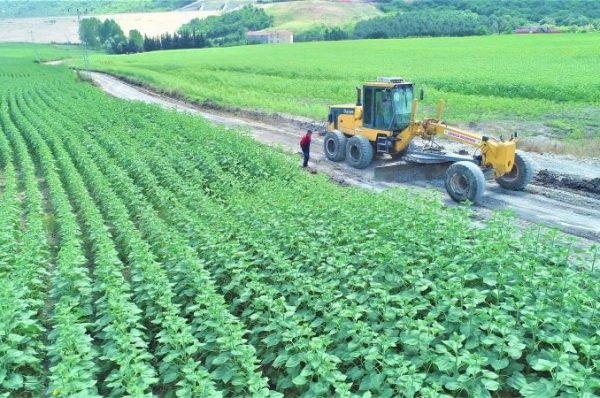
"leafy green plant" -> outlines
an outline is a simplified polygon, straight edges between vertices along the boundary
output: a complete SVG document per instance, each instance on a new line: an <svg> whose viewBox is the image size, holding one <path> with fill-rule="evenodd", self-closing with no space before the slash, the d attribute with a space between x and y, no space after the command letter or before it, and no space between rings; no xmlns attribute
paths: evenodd
<svg viewBox="0 0 600 398"><path fill-rule="evenodd" d="M444 208L436 194L395 189L379 193L334 185L324 177L304 174L287 154L256 143L244 133L214 126L201 119L139 103L128 103L107 97L89 84L77 82L70 72L12 60L0 68L0 276L0 396L117 396L126 395L257 397L306 396L416 397L465 396L586 397L600 394L600 357L598 246L582 252L573 241L540 227L519 229L510 214L498 213L482 226L473 225L468 207Z"/></svg>
<svg viewBox="0 0 600 398"><path fill-rule="evenodd" d="M92 314L91 303L91 284L87 271L83 266L85 260L80 239L80 231L72 211L68 198L55 174L48 174L45 179L58 229L60 246L54 261L55 271L51 279L51 295L55 301L51 329L48 335L49 344L47 354L50 360L48 389L50 393L69 395L81 394L87 396L97 396L96 381L97 367L94 362L97 353L88 332L90 321L88 317ZM26 145L19 131L9 116L8 101L4 101L0 115L7 135L23 157L27 156Z"/></svg>

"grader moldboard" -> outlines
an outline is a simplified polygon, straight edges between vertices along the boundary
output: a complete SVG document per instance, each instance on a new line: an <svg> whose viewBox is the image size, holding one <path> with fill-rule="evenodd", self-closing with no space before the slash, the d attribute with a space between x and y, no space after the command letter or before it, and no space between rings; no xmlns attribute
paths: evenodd
<svg viewBox="0 0 600 398"><path fill-rule="evenodd" d="M357 87L357 104L330 105L327 130L324 140L324 153L329 160L337 162L345 159L352 166L359 169L368 167L376 155L389 154L393 159L402 160L402 164L425 165L442 171L447 192L456 201L460 202L468 200L475 203L481 200L485 189L486 178L495 178L501 187L511 190L523 190L532 179L533 169L530 161L522 152L516 151L517 136L516 132L507 140L477 134L446 125L441 119L444 102L440 100L435 118L416 121L416 115L419 101L423 99L423 89L418 100L414 95L414 84L397 77L381 77L373 82L365 82L361 87ZM445 136L451 139L478 148L473 156L444 153L434 146L433 138L439 135ZM413 143L414 137L420 137L430 144L423 150L415 151ZM378 172L385 167L375 169L376 179Z"/></svg>

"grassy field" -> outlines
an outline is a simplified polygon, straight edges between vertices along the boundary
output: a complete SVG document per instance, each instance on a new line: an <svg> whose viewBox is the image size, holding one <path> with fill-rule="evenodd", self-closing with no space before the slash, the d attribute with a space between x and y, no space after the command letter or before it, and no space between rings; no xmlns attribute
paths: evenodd
<svg viewBox="0 0 600 398"><path fill-rule="evenodd" d="M0 65L0 395L19 397L117 397L126 396L195 397L522 397L593 396L600 394L600 316L597 253L580 253L554 231L517 229L514 220L501 213L474 227L468 207L445 208L436 195L399 190L380 192L338 185L324 176L302 172L295 157L254 141L242 133L215 126L199 117L109 97L65 68L33 64L29 49L19 55L12 46Z"/></svg>
<svg viewBox="0 0 600 398"><path fill-rule="evenodd" d="M1 63L18 62L22 63L21 59L25 58L41 62L66 58L70 59L76 57L81 56L81 51L79 46L75 45L58 45L38 44L2 43L0 46L0 59Z"/></svg>
<svg viewBox="0 0 600 398"><path fill-rule="evenodd" d="M282 112L323 120L326 116L326 106L331 103L350 102L354 100L354 88L360 81L387 75L400 75L425 88L427 110L431 112L440 97L447 101L445 120L455 123L502 121L507 130L515 129L528 134L553 134L574 139L600 136L600 34L565 35L517 35L452 38L435 38L306 43L274 46L269 45L161 52L118 56L99 56L92 58L92 68L139 80L166 91L178 92L193 100L211 99L222 104Z"/></svg>

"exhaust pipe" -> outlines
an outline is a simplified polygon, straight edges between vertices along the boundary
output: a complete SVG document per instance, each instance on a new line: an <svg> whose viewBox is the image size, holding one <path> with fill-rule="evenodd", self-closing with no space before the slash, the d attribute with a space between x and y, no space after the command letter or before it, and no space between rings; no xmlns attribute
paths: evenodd
<svg viewBox="0 0 600 398"><path fill-rule="evenodd" d="M362 106L361 98L362 94L362 91L360 87L358 86L356 87L357 97L356 102L356 106Z"/></svg>

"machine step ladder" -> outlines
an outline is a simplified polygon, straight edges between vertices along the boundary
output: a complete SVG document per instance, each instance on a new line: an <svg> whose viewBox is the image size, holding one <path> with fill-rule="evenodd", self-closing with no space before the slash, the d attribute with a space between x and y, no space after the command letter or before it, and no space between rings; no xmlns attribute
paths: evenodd
<svg viewBox="0 0 600 398"><path fill-rule="evenodd" d="M388 153L388 137L382 136L381 137L377 137L376 143L376 147L377 153Z"/></svg>

